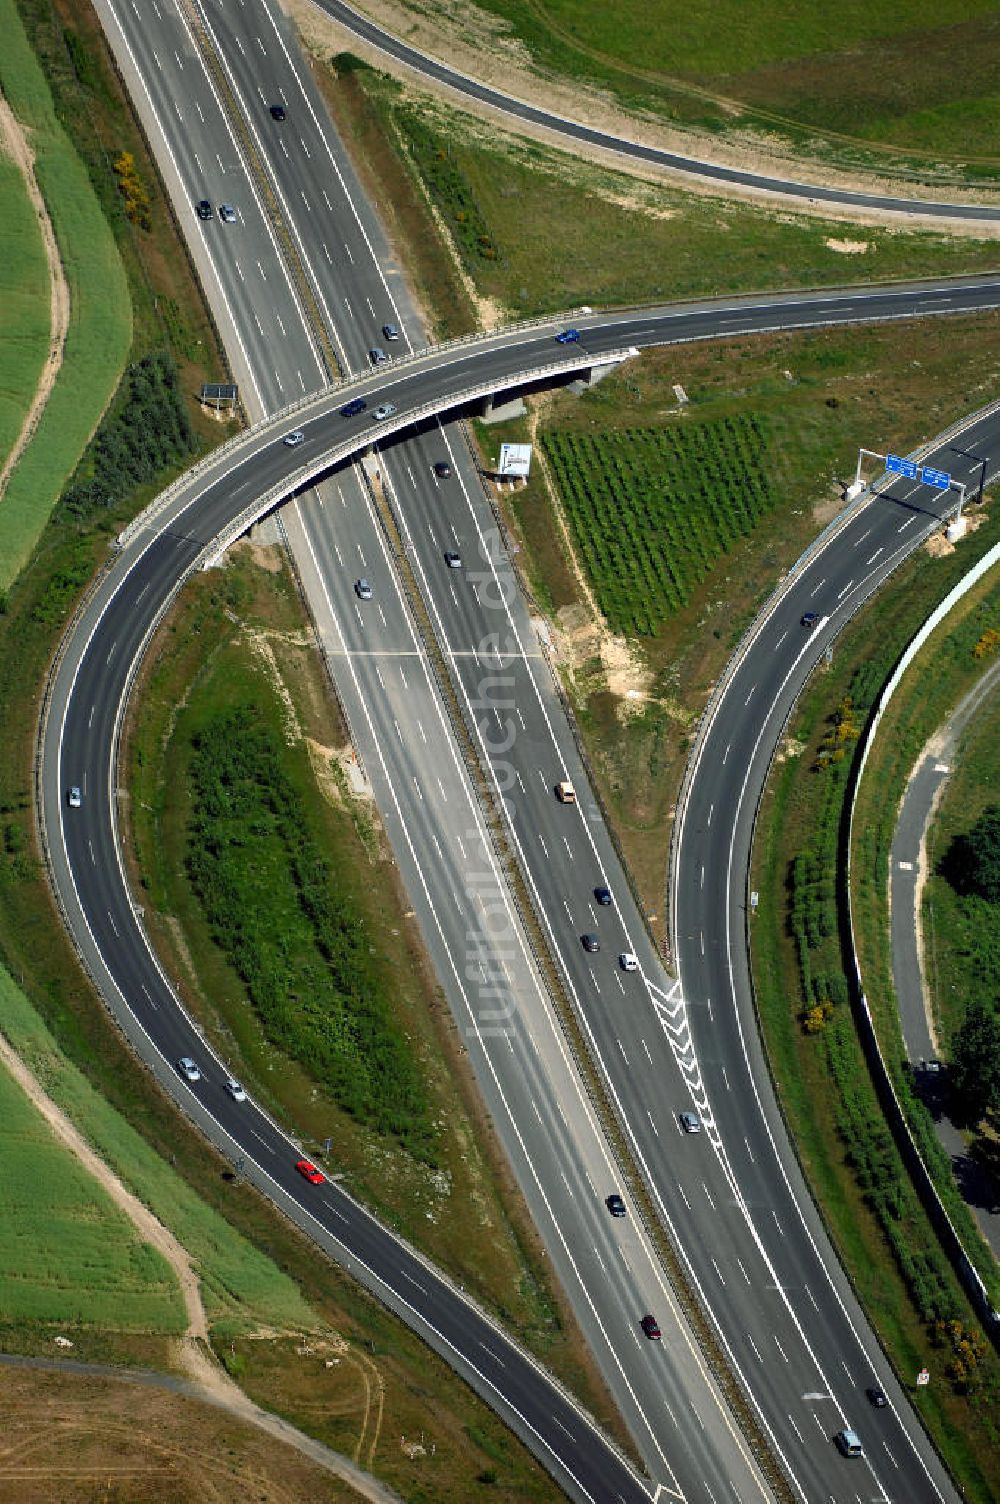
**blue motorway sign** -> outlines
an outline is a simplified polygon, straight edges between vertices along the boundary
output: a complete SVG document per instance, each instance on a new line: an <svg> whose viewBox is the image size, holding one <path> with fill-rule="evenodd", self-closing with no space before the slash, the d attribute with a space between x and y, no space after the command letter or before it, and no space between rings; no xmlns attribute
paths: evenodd
<svg viewBox="0 0 1000 1504"><path fill-rule="evenodd" d="M951 483L951 477L949 473L928 467L922 467L921 478L925 484L943 490L948 490Z"/></svg>
<svg viewBox="0 0 1000 1504"><path fill-rule="evenodd" d="M899 474L911 479L916 479L918 474L918 467L916 463L896 455L888 454L886 458L886 470L891 473Z"/></svg>

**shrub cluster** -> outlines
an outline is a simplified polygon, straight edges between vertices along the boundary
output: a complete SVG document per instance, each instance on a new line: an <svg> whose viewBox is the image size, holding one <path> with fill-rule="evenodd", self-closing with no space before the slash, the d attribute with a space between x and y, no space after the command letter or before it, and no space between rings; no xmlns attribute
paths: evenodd
<svg viewBox="0 0 1000 1504"><path fill-rule="evenodd" d="M150 196L140 176L133 154L128 151L122 151L114 161L113 166L119 192L124 200L126 216L133 224L148 232L152 226Z"/></svg>
<svg viewBox="0 0 1000 1504"><path fill-rule="evenodd" d="M433 1138L423 1086L410 1044L393 1016L391 982L370 943L363 915L320 851L304 801L284 770L282 744L248 706L218 714L195 736L191 770L194 809L188 832L187 870L217 942L245 984L267 1036L325 1083L340 1106L355 1118L395 1138L420 1158L432 1159Z"/></svg>
<svg viewBox="0 0 1000 1504"><path fill-rule="evenodd" d="M71 483L61 498L61 505L78 518L87 517L100 507L111 507L169 467L185 460L197 447L194 433L182 398L174 362L165 351L146 356L128 368L118 399L106 416L86 452Z"/></svg>
<svg viewBox="0 0 1000 1504"><path fill-rule="evenodd" d="M466 178L457 164L453 150L446 140L432 129L420 114L410 108L402 107L395 111L396 124L404 138L412 160L435 206L444 219L464 258L492 261L498 260L498 250Z"/></svg>

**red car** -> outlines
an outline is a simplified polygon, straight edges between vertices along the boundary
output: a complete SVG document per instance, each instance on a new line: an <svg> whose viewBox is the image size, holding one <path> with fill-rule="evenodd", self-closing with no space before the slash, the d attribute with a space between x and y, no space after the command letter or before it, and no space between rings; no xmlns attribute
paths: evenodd
<svg viewBox="0 0 1000 1504"><path fill-rule="evenodd" d="M322 1184L325 1180L325 1176L310 1162L304 1159L296 1162L296 1168L301 1175L313 1184Z"/></svg>
<svg viewBox="0 0 1000 1504"><path fill-rule="evenodd" d="M641 1326L644 1333L648 1339L657 1340L661 1339L661 1331L657 1321L652 1315L648 1314L641 1319Z"/></svg>

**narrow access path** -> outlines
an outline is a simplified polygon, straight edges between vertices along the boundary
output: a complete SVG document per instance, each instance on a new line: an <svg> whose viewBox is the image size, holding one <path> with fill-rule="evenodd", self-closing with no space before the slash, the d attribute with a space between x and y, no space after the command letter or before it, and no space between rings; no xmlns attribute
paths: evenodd
<svg viewBox="0 0 1000 1504"><path fill-rule="evenodd" d="M70 314L70 296L51 222L34 173L33 156L26 137L6 98L0 92L0 150L10 157L20 169L39 225L49 270L50 286L50 334L48 355L19 435L0 469L0 499L4 493L10 476L36 430L61 368Z"/></svg>
<svg viewBox="0 0 1000 1504"><path fill-rule="evenodd" d="M208 1342L208 1328L198 1280L187 1252L165 1225L123 1184L44 1089L7 1040L0 1033L0 1061L47 1122L58 1140L71 1151L134 1225L140 1236L162 1254L176 1274L183 1296L189 1325L182 1342L181 1360L192 1382L167 1376L80 1363L72 1360L19 1359L8 1354L0 1361L81 1373L93 1373L174 1390L227 1410L236 1417L263 1430L336 1476L373 1504L400 1504L399 1495L350 1461L253 1402L213 1359Z"/></svg>
<svg viewBox="0 0 1000 1504"><path fill-rule="evenodd" d="M922 932L922 895L927 876L927 833L955 759L961 733L984 699L1000 686L1000 665L998 661L982 676L924 747L912 771L901 806L890 857L890 921L893 977L907 1057L915 1069L917 1090L933 1115L939 1140L949 1155L958 1188L975 1215L981 1229L995 1255L1000 1258L1000 1192L994 1181L969 1154L966 1141L944 1111L945 1091L930 1000L924 974Z"/></svg>

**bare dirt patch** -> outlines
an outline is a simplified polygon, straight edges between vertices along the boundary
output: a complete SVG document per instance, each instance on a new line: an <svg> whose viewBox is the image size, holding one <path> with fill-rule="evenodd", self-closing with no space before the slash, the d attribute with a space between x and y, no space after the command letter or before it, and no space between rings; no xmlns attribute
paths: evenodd
<svg viewBox="0 0 1000 1504"><path fill-rule="evenodd" d="M34 174L34 158L26 136L4 96L0 93L0 151L9 156L20 170L38 222L49 270L50 286L50 335L48 355L33 398L17 438L0 470L0 498L5 490L9 477L36 430L61 368L70 312L70 297L50 218Z"/></svg>
<svg viewBox="0 0 1000 1504"><path fill-rule="evenodd" d="M826 247L838 253L848 255L857 255L864 254L872 248L872 242L865 240L853 240L828 237L825 241Z"/></svg>

